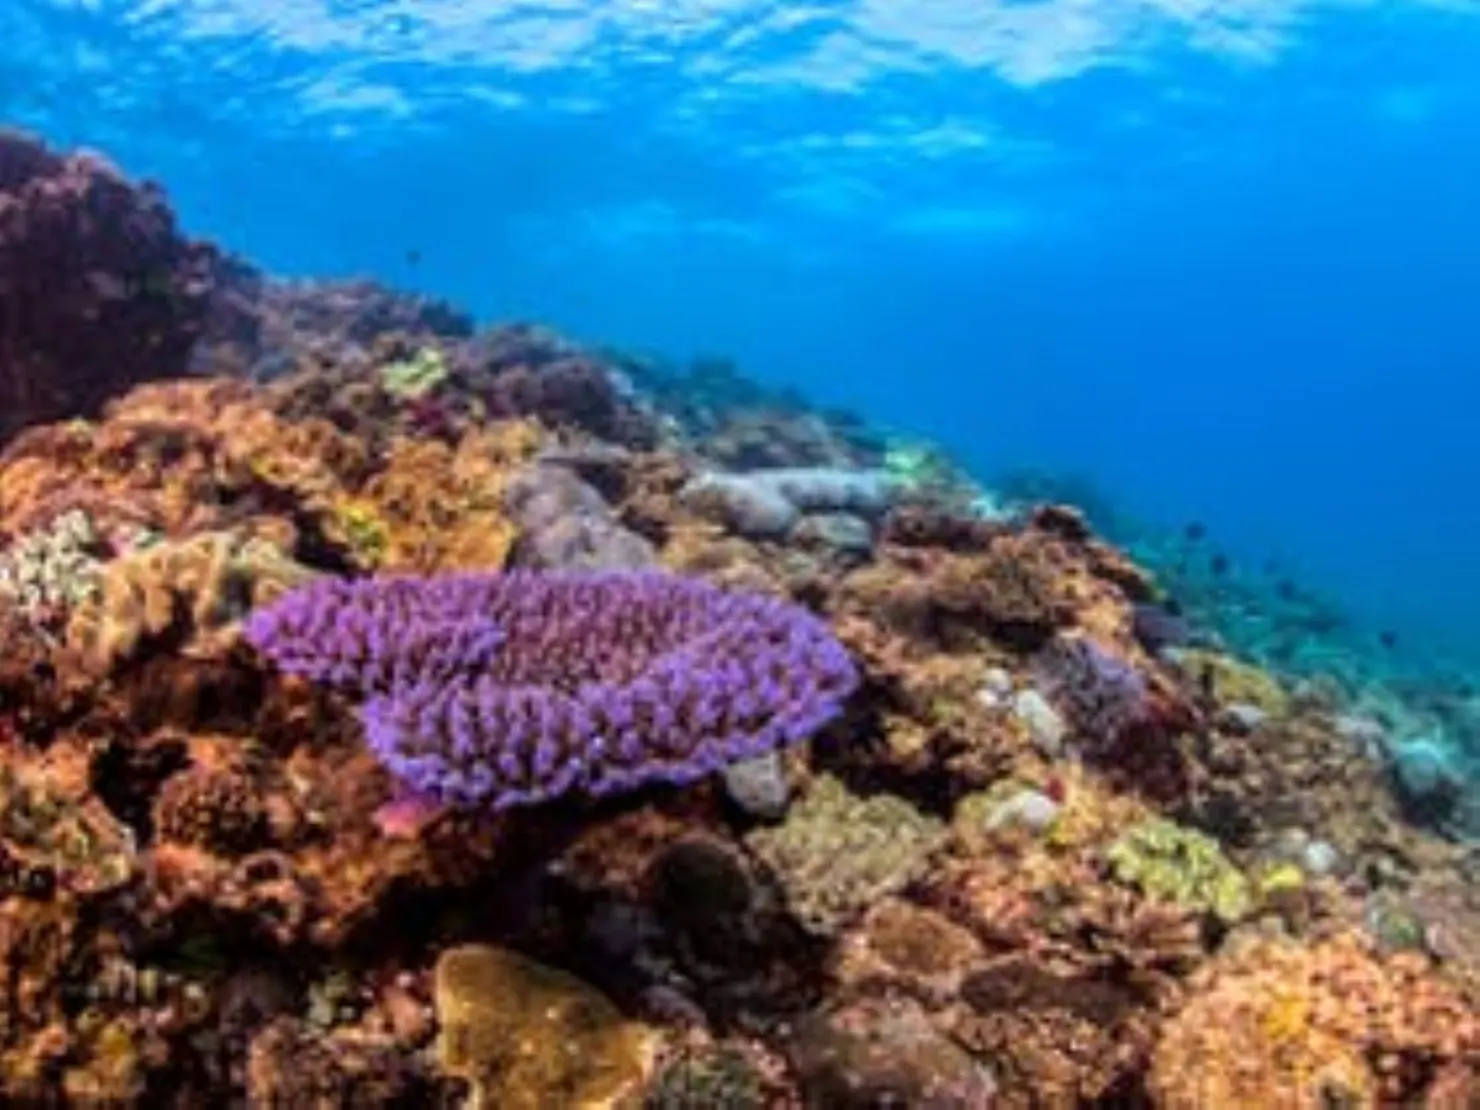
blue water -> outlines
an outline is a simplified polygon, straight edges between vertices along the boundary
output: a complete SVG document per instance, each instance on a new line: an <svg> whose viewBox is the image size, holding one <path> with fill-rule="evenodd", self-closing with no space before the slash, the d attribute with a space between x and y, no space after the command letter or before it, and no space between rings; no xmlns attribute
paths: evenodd
<svg viewBox="0 0 1480 1110"><path fill-rule="evenodd" d="M1170 524L1199 518L1236 561L1280 554L1374 625L1401 629L1406 650L1480 652L1480 5L1274 0L998 0L835 0L807 5L731 0L518 3L513 0L6 0L0 7L0 117L39 129L56 143L99 145L127 170L163 180L187 225L282 273L362 273L457 300L487 318L535 317L589 339L666 351L727 353L754 376L799 386L901 429L939 436L975 468L1031 464L1088 471L1124 506Z"/></svg>

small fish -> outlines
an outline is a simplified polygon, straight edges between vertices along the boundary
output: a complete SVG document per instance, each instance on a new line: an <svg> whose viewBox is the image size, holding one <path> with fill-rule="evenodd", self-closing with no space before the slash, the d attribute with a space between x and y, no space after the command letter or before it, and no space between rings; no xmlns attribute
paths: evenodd
<svg viewBox="0 0 1480 1110"><path fill-rule="evenodd" d="M1289 602L1295 600L1297 593L1297 589L1294 583L1288 579L1282 579L1277 583L1276 590L1277 595L1281 600Z"/></svg>
<svg viewBox="0 0 1480 1110"><path fill-rule="evenodd" d="M1383 630L1378 637L1380 643L1385 649L1390 651L1395 649L1398 644L1398 636L1396 632L1392 630Z"/></svg>
<svg viewBox="0 0 1480 1110"><path fill-rule="evenodd" d="M419 265L423 256L421 250L416 248L410 248L405 253L405 260L407 264L414 267Z"/></svg>
<svg viewBox="0 0 1480 1110"><path fill-rule="evenodd" d="M1201 521L1192 521L1185 525L1184 530L1184 535L1187 540L1191 542L1198 542L1204 539L1207 534L1207 528Z"/></svg>
<svg viewBox="0 0 1480 1110"><path fill-rule="evenodd" d="M1226 575L1231 568L1231 562L1227 555L1220 553L1215 553L1212 557L1209 563L1209 570L1214 576L1221 577Z"/></svg>

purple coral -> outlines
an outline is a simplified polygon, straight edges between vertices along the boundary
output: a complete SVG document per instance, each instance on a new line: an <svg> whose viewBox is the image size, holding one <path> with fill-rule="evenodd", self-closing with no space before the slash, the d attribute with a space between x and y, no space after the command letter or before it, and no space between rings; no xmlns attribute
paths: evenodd
<svg viewBox="0 0 1480 1110"><path fill-rule="evenodd" d="M1035 661L1035 668L1042 690L1091 748L1101 750L1110 748L1131 729L1150 720L1153 714L1149 690L1144 676L1132 665L1089 638L1059 636L1040 651Z"/></svg>
<svg viewBox="0 0 1480 1110"><path fill-rule="evenodd" d="M731 763L807 737L835 714L858 681L853 663L822 621L794 605L760 595L727 592L702 580L649 572L516 572L431 579L391 578L311 584L252 617L247 638L286 669L366 695L362 711L370 744L386 766L411 788L451 802L502 808L541 801L575 789L602 796L653 782L686 783ZM473 647L459 660L458 636ZM477 631L490 628L502 637L496 642Z"/></svg>
<svg viewBox="0 0 1480 1110"><path fill-rule="evenodd" d="M352 580L322 579L250 614L243 629L247 640L274 661L281 671L365 697L388 693L421 682L448 682L490 663L504 638L493 619L478 609L478 581L465 575L426 580L404 577Z"/></svg>

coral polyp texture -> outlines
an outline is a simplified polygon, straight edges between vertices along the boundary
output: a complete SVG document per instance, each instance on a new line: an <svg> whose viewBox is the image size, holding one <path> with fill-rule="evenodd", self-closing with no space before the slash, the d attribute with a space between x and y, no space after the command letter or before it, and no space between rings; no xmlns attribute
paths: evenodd
<svg viewBox="0 0 1480 1110"><path fill-rule="evenodd" d="M284 670L346 689L365 699L362 710L369 745L407 787L446 801L499 809L546 800L576 789L598 797L656 782L685 784L727 765L806 739L836 715L858 682L853 662L823 622L797 606L763 595L723 590L703 580L656 572L514 572L425 578L391 577L314 583L293 592L248 619L246 638Z"/></svg>

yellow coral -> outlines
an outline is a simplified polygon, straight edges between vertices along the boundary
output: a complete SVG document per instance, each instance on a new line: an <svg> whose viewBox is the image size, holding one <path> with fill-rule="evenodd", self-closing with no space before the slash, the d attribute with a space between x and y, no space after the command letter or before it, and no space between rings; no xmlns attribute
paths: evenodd
<svg viewBox="0 0 1480 1110"><path fill-rule="evenodd" d="M1252 705L1272 716L1283 716L1289 711L1289 696L1274 677L1260 668L1217 652L1203 649L1187 649L1179 654L1179 664L1187 673L1210 684L1213 695L1223 704L1241 704Z"/></svg>
<svg viewBox="0 0 1480 1110"><path fill-rule="evenodd" d="M110 562L105 569L100 594L74 611L67 628L67 644L95 673L104 673L132 658L146 641L169 634L187 638L228 630L248 610L309 579L313 573L285 555L274 542L245 531L201 533L189 539L145 548Z"/></svg>
<svg viewBox="0 0 1480 1110"><path fill-rule="evenodd" d="M1216 842L1206 835L1157 817L1143 822L1126 832L1110 848L1106 856L1116 879L1139 888L1146 893L1188 908L1206 911L1226 922L1235 922L1251 910L1252 894L1248 880L1223 854Z"/></svg>
<svg viewBox="0 0 1480 1110"><path fill-rule="evenodd" d="M468 945L444 951L434 972L434 998L440 1029L436 1052L441 1069L471 1085L470 1110L544 1110L553 1106L572 1110L609 1106L634 1097L652 1063L653 1040L646 1028L628 1021L604 996L574 977L504 949L481 945Z"/></svg>
<svg viewBox="0 0 1480 1110"><path fill-rule="evenodd" d="M1306 884L1305 874L1296 864L1284 862L1268 868L1257 877L1256 884L1259 895L1264 898L1278 897L1283 894L1296 892L1304 888Z"/></svg>
<svg viewBox="0 0 1480 1110"><path fill-rule="evenodd" d="M539 443L538 429L524 421L509 421L468 434L454 448L437 441L398 439L392 444L383 470L366 484L358 499L340 506L341 537L352 533L356 518L362 527L361 541L369 537L380 546L376 565L386 569L423 572L501 568L517 534L504 509L504 487L513 470L532 456ZM347 511L353 520L342 519Z"/></svg>
<svg viewBox="0 0 1480 1110"><path fill-rule="evenodd" d="M398 360L382 367L380 373L383 386L390 395L406 400L414 400L425 396L435 389L447 376L449 368L442 352L434 347L423 347L407 358Z"/></svg>
<svg viewBox="0 0 1480 1110"><path fill-rule="evenodd" d="M334 501L325 523L325 531L329 538L345 547L357 564L368 569L379 568L384 561L390 541L390 529L376 506L360 498L347 497Z"/></svg>

